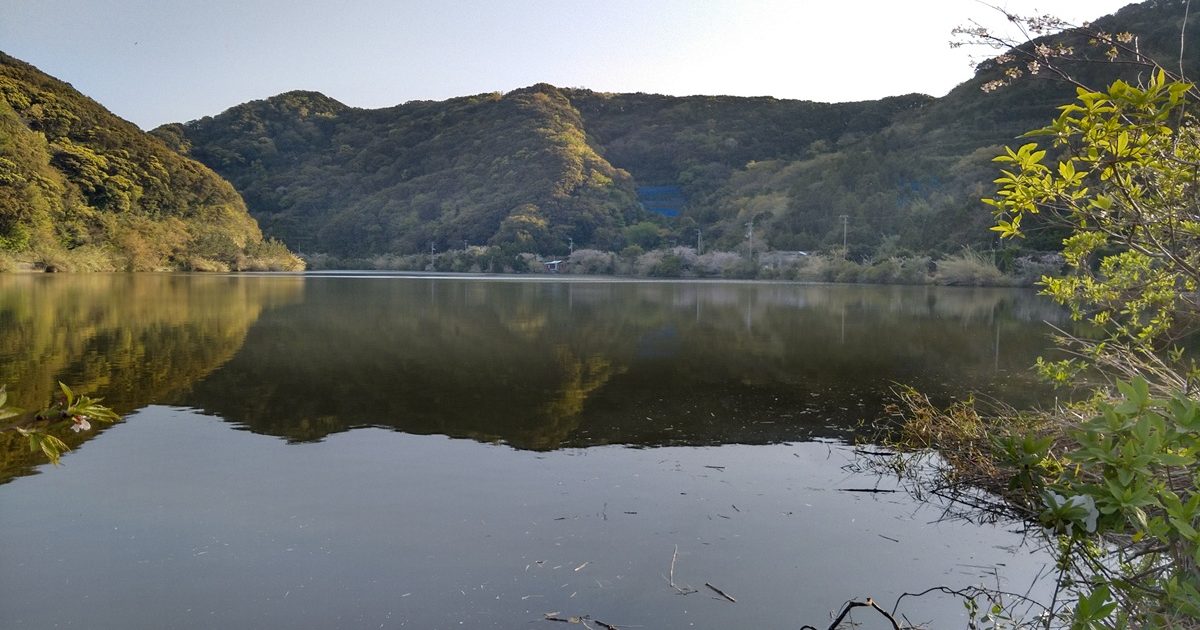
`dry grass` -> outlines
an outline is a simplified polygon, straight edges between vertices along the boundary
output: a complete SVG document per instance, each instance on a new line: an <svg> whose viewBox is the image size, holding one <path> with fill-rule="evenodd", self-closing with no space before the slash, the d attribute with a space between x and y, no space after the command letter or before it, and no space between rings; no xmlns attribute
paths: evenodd
<svg viewBox="0 0 1200 630"><path fill-rule="evenodd" d="M1018 481L1044 475L1058 465L1057 455L1070 442L1066 432L1078 420L1072 410L1023 412L996 404L981 411L979 402L972 398L955 402L944 408L933 404L927 396L908 386L895 389L896 401L887 407L888 414L897 421L898 429L881 441L896 453L867 462L864 468L899 477L913 495L920 498L935 497L944 500L948 514L974 521L1027 521L1036 515L1037 498L1036 488ZM1006 445L1023 443L1027 438L1051 440L1050 456L1045 461L1023 462L1006 452Z"/></svg>
<svg viewBox="0 0 1200 630"><path fill-rule="evenodd" d="M1012 279L1004 275L989 256L965 247L959 254L952 255L943 260L937 262L934 279L937 284L956 286L1005 286L1013 283Z"/></svg>

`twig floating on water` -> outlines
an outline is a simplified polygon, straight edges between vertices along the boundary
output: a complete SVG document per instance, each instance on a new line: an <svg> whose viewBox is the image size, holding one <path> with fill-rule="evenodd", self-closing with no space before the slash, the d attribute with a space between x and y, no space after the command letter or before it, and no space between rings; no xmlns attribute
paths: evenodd
<svg viewBox="0 0 1200 630"><path fill-rule="evenodd" d="M892 489L864 488L839 488L838 491L847 492L872 493L896 493L900 490Z"/></svg>
<svg viewBox="0 0 1200 630"><path fill-rule="evenodd" d="M670 586L682 595L686 595L697 592L697 590L690 588L682 588L676 585L674 581L675 566L678 552L678 545L675 545L671 561L668 580Z"/></svg>
<svg viewBox="0 0 1200 630"><path fill-rule="evenodd" d="M882 534L878 534L880 537L888 540L894 542L899 543L900 541L899 540Z"/></svg>
<svg viewBox="0 0 1200 630"><path fill-rule="evenodd" d="M704 468L719 470L723 472L724 471L726 467L724 466L709 465L705 465Z"/></svg>
<svg viewBox="0 0 1200 630"><path fill-rule="evenodd" d="M617 626L592 618L588 615L563 617L557 612L551 612L549 613L544 613L544 620L568 623L573 624L582 625L586 628L590 628L587 622L591 621L606 630L620 630Z"/></svg>
<svg viewBox="0 0 1200 630"><path fill-rule="evenodd" d="M705 586L709 588L724 598L733 603L736 603L737 600L723 591L717 587L706 581Z"/></svg>

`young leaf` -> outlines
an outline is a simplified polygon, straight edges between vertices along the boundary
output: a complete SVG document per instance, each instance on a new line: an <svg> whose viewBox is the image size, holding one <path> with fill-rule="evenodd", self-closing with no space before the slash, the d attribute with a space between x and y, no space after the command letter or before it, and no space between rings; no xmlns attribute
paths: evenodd
<svg viewBox="0 0 1200 630"><path fill-rule="evenodd" d="M74 395L72 391L65 383L59 382L60 388L64 395L66 399L66 406L71 406L74 401Z"/></svg>

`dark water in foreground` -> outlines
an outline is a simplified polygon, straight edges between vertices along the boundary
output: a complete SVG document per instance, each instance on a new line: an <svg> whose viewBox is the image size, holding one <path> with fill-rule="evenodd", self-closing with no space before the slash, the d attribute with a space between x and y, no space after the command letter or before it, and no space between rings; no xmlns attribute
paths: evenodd
<svg viewBox="0 0 1200 630"><path fill-rule="evenodd" d="M942 400L972 389L1021 405L1045 400L1026 368L1047 345L1042 320L1061 321L1061 314L1026 291L740 283L673 283L366 277L89 276L0 276L0 378L24 407L43 401L57 379L99 396L130 416L125 422L74 440L62 467L48 470L10 438L1 453L0 627L419 628L541 626L544 612L585 615L623 627L818 627L847 598L869 596L889 602L906 589L979 583L997 563L1006 585L1021 592L1045 561L1002 529L944 522L903 495L840 492L876 483L845 471L855 436L872 435L892 382L910 382ZM959 626L957 602L926 600L909 608L910 616ZM703 591L679 596L665 580L677 544L676 581ZM707 581L736 597L736 604L712 597Z"/></svg>

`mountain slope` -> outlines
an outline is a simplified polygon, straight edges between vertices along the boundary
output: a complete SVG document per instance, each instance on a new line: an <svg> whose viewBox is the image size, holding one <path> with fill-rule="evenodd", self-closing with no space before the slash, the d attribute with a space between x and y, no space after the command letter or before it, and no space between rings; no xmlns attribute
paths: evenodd
<svg viewBox="0 0 1200 630"><path fill-rule="evenodd" d="M266 243L235 189L204 165L182 156L132 124L117 117L69 86L14 58L0 53L0 254L35 262L50 268L109 269L204 268L297 268L300 262L278 243Z"/></svg>
<svg viewBox="0 0 1200 630"><path fill-rule="evenodd" d="M438 102L418 102L380 110L351 109L314 92L294 92L238 106L215 117L158 129L154 133L179 139L175 142L228 178L239 188L265 229L299 250L327 252L343 255L436 249L473 244L508 244L526 251L566 246L568 238L583 242L614 240L618 230L639 214L631 178L601 158L584 133L578 112L557 89L540 85L503 95L487 94Z"/></svg>
<svg viewBox="0 0 1200 630"><path fill-rule="evenodd" d="M610 94L540 85L506 94L479 95L440 102L416 102L379 110L352 109L315 92L295 92L235 107L218 116L160 128L154 132L233 181L266 232L303 251L349 256L441 250L485 243L546 254L566 253L569 243L615 250L646 237L645 229L624 229L649 217L662 225L648 240L692 242L699 228L706 243L729 249L745 242L745 224L754 221L769 248L805 250L841 246L844 228L852 256L859 258L890 248L937 252L993 242L987 228L992 218L978 199L987 194L996 171L990 159L1025 131L1044 125L1075 92L1069 84L1030 77L992 94L980 89L1005 71L991 62L981 65L975 77L940 99L913 94L859 103L833 104L763 98ZM1141 49L1166 60L1177 47L1184 3L1179 0L1151 0L1095 22L1099 29L1137 32ZM1086 83L1103 86L1127 70L1125 66L1093 61L1103 52L1069 31L1044 41L1074 46L1080 55L1066 65ZM1025 247L1056 250L1060 234L1035 232ZM1200 32L1200 12L1193 13L1191 31ZM1195 46L1188 51L1193 70L1198 57ZM645 211L659 209L670 219ZM645 209L634 196L640 189Z"/></svg>
<svg viewBox="0 0 1200 630"><path fill-rule="evenodd" d="M743 222L756 215L777 248L806 249L838 244L842 237L841 215L846 215L851 253L855 258L867 255L889 236L900 246L922 251L952 250L965 245L991 246L991 213L978 199L990 193L997 170L991 160L1007 144L1017 144L1022 133L1046 125L1057 115L1056 107L1075 99L1075 86L1046 75L1026 76L992 93L984 90L986 84L1004 78L1005 67L989 61L980 65L975 76L926 106L905 112L881 131L838 146L825 146L798 160L777 160L740 170L723 186L711 207L721 214L711 231L741 239ZM1186 5L1181 0L1149 0L1095 21L1092 27L1110 33L1130 32L1137 36L1140 49L1150 57L1173 62L1179 55L1179 36ZM1073 59L1060 62L1079 82L1096 87L1106 86L1118 77L1137 82L1139 68L1106 62L1103 46L1096 46L1078 32L1068 31L1026 45L1063 45L1076 51ZM1031 249L1058 250L1062 233L1033 229L1022 245ZM1200 75L1200 47L1187 47L1185 64L1189 77ZM1189 16L1188 33L1200 32L1200 11Z"/></svg>

